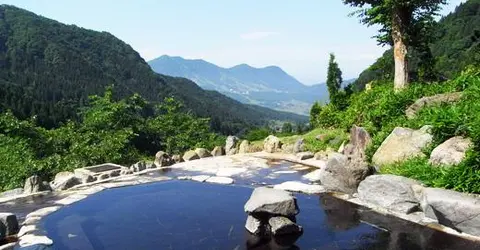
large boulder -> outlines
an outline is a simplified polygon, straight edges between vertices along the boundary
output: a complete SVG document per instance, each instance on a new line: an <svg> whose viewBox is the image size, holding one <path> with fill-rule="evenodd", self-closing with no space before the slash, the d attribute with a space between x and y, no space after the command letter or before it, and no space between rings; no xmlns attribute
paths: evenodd
<svg viewBox="0 0 480 250"><path fill-rule="evenodd" d="M223 147L221 146L218 146L214 147L214 148L211 153L213 157L214 156L221 156L225 155L225 151Z"/></svg>
<svg viewBox="0 0 480 250"><path fill-rule="evenodd" d="M436 188L425 188L422 193L421 205L426 217L438 220L439 223L469 234L480 236L480 198L471 196L470 195L458 192Z"/></svg>
<svg viewBox="0 0 480 250"><path fill-rule="evenodd" d="M197 157L204 158L212 157L211 153L207 150L204 148L196 148L195 151L195 153L199 156Z"/></svg>
<svg viewBox="0 0 480 250"><path fill-rule="evenodd" d="M270 226L271 232L275 236L279 235L283 235L296 234L302 233L302 227L293 222L288 218L281 216L274 216L276 217L271 217L268 222Z"/></svg>
<svg viewBox="0 0 480 250"><path fill-rule="evenodd" d="M5 236L9 236L14 235L18 233L20 228L19 225L16 215L15 215L11 213L0 213L0 240L4 238Z"/></svg>
<svg viewBox="0 0 480 250"><path fill-rule="evenodd" d="M296 153L303 152L305 147L304 139L302 138L301 138L297 140L293 146L293 153Z"/></svg>
<svg viewBox="0 0 480 250"><path fill-rule="evenodd" d="M158 151L155 156L155 159L154 164L158 167L164 167L172 165L174 161L170 156L170 155L163 151Z"/></svg>
<svg viewBox="0 0 480 250"><path fill-rule="evenodd" d="M449 139L434 149L431 154L429 162L434 165L446 165L448 166L457 165L463 161L465 157L467 150L473 145L470 139L458 136Z"/></svg>
<svg viewBox="0 0 480 250"><path fill-rule="evenodd" d="M247 140L243 140L240 144L238 153L240 154L244 154L249 152L250 148L250 142Z"/></svg>
<svg viewBox="0 0 480 250"><path fill-rule="evenodd" d="M455 102L460 100L462 96L462 92L452 92L454 93L436 94L438 95L424 97L415 101L415 103L408 107L406 111L405 111L407 118L411 119L415 118L418 112L425 107Z"/></svg>
<svg viewBox="0 0 480 250"><path fill-rule="evenodd" d="M365 154L365 152L367 148L370 144L372 140L370 135L366 130L365 128L356 126L353 126L350 132L350 142L346 145L342 151L348 157L353 157L360 158L365 160L366 159Z"/></svg>
<svg viewBox="0 0 480 250"><path fill-rule="evenodd" d="M430 131L432 126L425 126L418 130L415 130L407 128L398 127L394 129L392 133L388 136L375 153L371 161L377 166L381 166L403 161L414 157L425 156L422 150L433 141L433 137Z"/></svg>
<svg viewBox="0 0 480 250"><path fill-rule="evenodd" d="M276 215L289 216L295 216L299 211L297 204L296 199L292 194L286 191L263 187L255 188L250 198L247 202L244 207L245 212L252 214L264 213Z"/></svg>
<svg viewBox="0 0 480 250"><path fill-rule="evenodd" d="M176 154L172 156L172 159L173 163L178 163L183 162L183 159L181 155Z"/></svg>
<svg viewBox="0 0 480 250"><path fill-rule="evenodd" d="M264 141L264 151L269 153L273 153L281 149L281 142L279 138L275 136L271 135L269 135Z"/></svg>
<svg viewBox="0 0 480 250"><path fill-rule="evenodd" d="M66 190L74 186L81 184L81 181L76 177L74 173L66 171L64 172L60 172L56 174L54 180L51 184L52 188L55 190Z"/></svg>
<svg viewBox="0 0 480 250"><path fill-rule="evenodd" d="M237 146L239 139L238 137L234 136L228 136L226 140L225 151L227 156L228 155L233 155L237 153Z"/></svg>
<svg viewBox="0 0 480 250"><path fill-rule="evenodd" d="M183 158L184 161L190 161L200 159L200 158L197 153L193 150L192 150L185 152L182 158Z"/></svg>
<svg viewBox="0 0 480 250"><path fill-rule="evenodd" d="M407 214L420 210L420 203L414 190L412 187L421 185L421 183L417 181L404 177L392 175L371 175L359 184L358 193L359 198L364 201L387 209Z"/></svg>
<svg viewBox="0 0 480 250"><path fill-rule="evenodd" d="M359 183L372 173L371 169L366 162L361 159L350 159L346 156L342 154L336 153L330 153L326 166L326 167L321 169L320 176L320 181L327 190L343 192L349 194L355 193Z"/></svg>
<svg viewBox="0 0 480 250"><path fill-rule="evenodd" d="M50 191L51 189L48 183L44 183L40 177L36 175L34 175L26 179L23 190L24 194L28 194L45 191Z"/></svg>

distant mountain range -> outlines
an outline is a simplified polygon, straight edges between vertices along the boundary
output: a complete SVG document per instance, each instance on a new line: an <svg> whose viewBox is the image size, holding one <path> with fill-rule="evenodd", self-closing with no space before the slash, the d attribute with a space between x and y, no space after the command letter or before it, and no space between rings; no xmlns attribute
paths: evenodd
<svg viewBox="0 0 480 250"><path fill-rule="evenodd" d="M148 62L152 69L158 73L190 79L206 90L215 90L244 103L259 105L273 109L292 112L300 114L308 114L311 105L316 101L326 102L328 99L328 92L325 84L319 84L311 86L307 86L303 84L277 66L271 66L263 68L258 68L252 67L246 64L242 64L229 68L223 68L209 62L202 60L192 60L164 55L160 57ZM352 82L351 80L345 83Z"/></svg>

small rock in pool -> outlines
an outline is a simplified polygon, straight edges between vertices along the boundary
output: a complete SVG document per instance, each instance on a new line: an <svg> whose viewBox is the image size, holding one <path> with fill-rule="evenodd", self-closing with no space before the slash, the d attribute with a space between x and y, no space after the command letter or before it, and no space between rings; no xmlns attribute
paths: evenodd
<svg viewBox="0 0 480 250"><path fill-rule="evenodd" d="M259 187L254 190L250 198L247 202L244 207L245 212L250 214L259 213L265 213L277 215L289 216L293 216L298 214L299 210L297 205L296 198L290 193L286 191L280 190L276 190L271 188L263 187Z"/></svg>
<svg viewBox="0 0 480 250"><path fill-rule="evenodd" d="M275 185L273 189L285 190L295 192L300 192L308 194L324 193L326 190L323 186L319 185L311 184L307 184L295 181L288 181L283 183Z"/></svg>
<svg viewBox="0 0 480 250"><path fill-rule="evenodd" d="M257 235L264 233L265 225L263 225L261 221L251 215L249 215L246 222L245 227L250 233Z"/></svg>
<svg viewBox="0 0 480 250"><path fill-rule="evenodd" d="M215 176L207 179L206 182L212 183L223 184L233 184L234 182L235 181L231 178L227 177L221 177Z"/></svg>
<svg viewBox="0 0 480 250"><path fill-rule="evenodd" d="M208 178L212 177L208 175L199 175L197 176L193 176L191 179L191 180L199 182L205 182Z"/></svg>
<svg viewBox="0 0 480 250"><path fill-rule="evenodd" d="M273 217L269 219L269 224L271 228L271 231L273 235L278 235L297 234L302 233L303 230L302 227L293 222L289 219L285 217L279 216L275 217Z"/></svg>

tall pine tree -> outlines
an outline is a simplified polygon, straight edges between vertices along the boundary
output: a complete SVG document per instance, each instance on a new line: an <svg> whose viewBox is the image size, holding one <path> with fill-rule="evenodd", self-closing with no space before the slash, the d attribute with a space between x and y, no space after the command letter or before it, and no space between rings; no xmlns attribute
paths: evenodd
<svg viewBox="0 0 480 250"><path fill-rule="evenodd" d="M338 107L340 103L339 97L339 93L343 81L342 77L342 73L339 67L337 62L335 60L335 55L331 52L329 63L327 77L327 87L329 92L330 100L330 101L334 106Z"/></svg>

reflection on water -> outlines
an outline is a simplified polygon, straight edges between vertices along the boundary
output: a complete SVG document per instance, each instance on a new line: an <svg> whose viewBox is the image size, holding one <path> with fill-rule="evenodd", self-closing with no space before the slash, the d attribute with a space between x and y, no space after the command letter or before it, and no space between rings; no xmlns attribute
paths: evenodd
<svg viewBox="0 0 480 250"><path fill-rule="evenodd" d="M304 227L304 234L299 238L260 238L250 235L244 228L246 217L243 208L253 189L245 187L214 185L183 181L172 181L108 190L91 196L79 202L66 207L46 217L43 221L43 226L55 243L54 249L215 249L359 249L409 249L479 249L473 243L393 218L385 217L329 196L296 195L301 212L297 217L297 223ZM379 227L372 226L367 223L378 225Z"/></svg>

